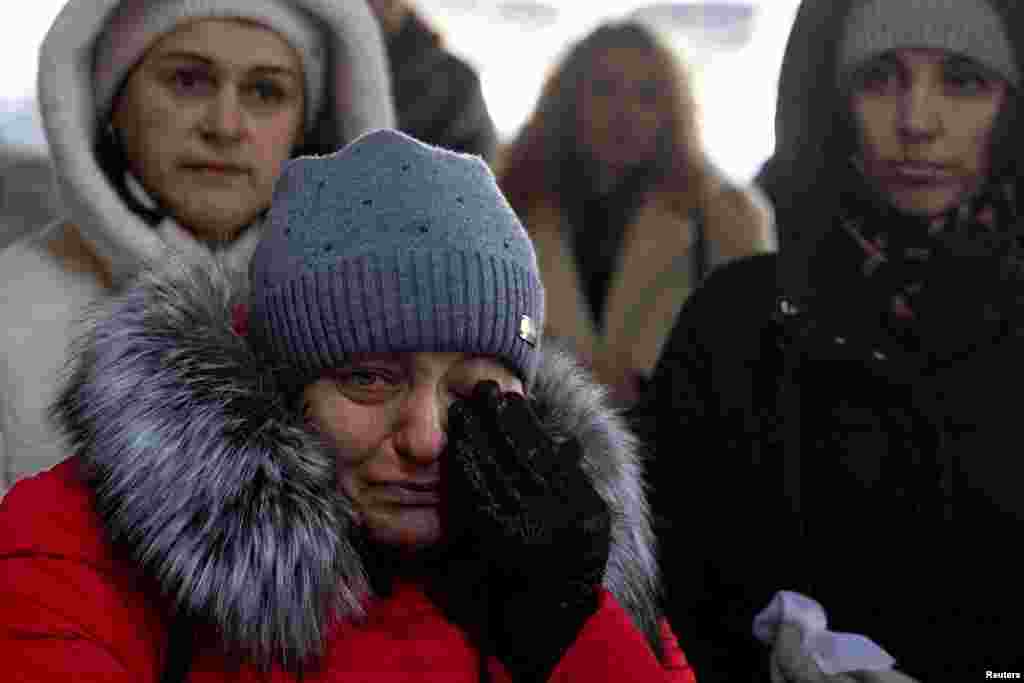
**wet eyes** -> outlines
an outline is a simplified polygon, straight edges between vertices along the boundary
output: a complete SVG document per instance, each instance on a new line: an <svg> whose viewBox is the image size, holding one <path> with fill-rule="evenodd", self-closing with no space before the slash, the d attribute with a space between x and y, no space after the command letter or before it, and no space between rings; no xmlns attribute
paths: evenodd
<svg viewBox="0 0 1024 683"><path fill-rule="evenodd" d="M339 394L352 401L363 404L375 404L388 402L414 390L419 390L427 385L431 394L441 392L452 400L466 399L471 397L476 386L481 381L487 379L498 381L503 385L513 386L506 378L506 370L498 370L489 363L481 363L471 359L451 368L442 375L419 375L415 369L406 367L401 363L355 363L349 366L336 369L325 376Z"/></svg>
<svg viewBox="0 0 1024 683"><path fill-rule="evenodd" d="M380 370L376 370L360 368L355 368L338 372L334 379L336 384L343 387L352 387L361 389L374 388L383 385L392 384L397 381L391 374Z"/></svg>
<svg viewBox="0 0 1024 683"><path fill-rule="evenodd" d="M353 367L340 370L332 374L331 379L337 392L348 399L356 403L368 405L382 403L388 400L401 389L401 379L384 369L360 367Z"/></svg>

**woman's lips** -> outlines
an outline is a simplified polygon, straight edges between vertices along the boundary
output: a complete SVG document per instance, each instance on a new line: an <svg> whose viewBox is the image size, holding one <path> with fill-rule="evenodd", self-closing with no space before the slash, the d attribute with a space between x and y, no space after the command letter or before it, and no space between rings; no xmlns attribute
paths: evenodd
<svg viewBox="0 0 1024 683"><path fill-rule="evenodd" d="M420 483L381 483L372 485L372 497L377 503L404 506L437 506L441 500L439 483L426 484Z"/></svg>
<svg viewBox="0 0 1024 683"><path fill-rule="evenodd" d="M242 166L212 162L197 162L184 164L188 170L211 175L224 176L242 175L248 172L246 168Z"/></svg>
<svg viewBox="0 0 1024 683"><path fill-rule="evenodd" d="M889 165L891 181L902 184L919 185L945 185L955 182L957 177L950 167L939 164L920 162L897 162Z"/></svg>

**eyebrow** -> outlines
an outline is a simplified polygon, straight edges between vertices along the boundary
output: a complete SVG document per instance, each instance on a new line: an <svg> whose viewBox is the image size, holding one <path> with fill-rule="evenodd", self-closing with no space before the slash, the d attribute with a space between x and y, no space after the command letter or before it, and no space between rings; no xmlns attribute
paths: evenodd
<svg viewBox="0 0 1024 683"><path fill-rule="evenodd" d="M985 75L996 75L993 71L980 62L972 58L963 55L955 54L946 57L944 61L944 66L973 69L983 73Z"/></svg>
<svg viewBox="0 0 1024 683"><path fill-rule="evenodd" d="M863 67L892 66L904 66L904 61L899 58L894 52L886 52L876 56L864 63Z"/></svg>
<svg viewBox="0 0 1024 683"><path fill-rule="evenodd" d="M200 53L186 50L176 50L161 54L158 58L161 61L198 61L208 66L216 66L217 62L209 57ZM243 68L247 72L251 72L255 71L268 75L279 75L299 79L300 75L293 69L283 65L273 64L258 64Z"/></svg>

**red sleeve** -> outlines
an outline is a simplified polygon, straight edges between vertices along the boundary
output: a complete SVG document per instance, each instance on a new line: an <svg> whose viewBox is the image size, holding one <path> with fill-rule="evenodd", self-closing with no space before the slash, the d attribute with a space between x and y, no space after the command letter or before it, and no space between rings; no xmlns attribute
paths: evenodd
<svg viewBox="0 0 1024 683"><path fill-rule="evenodd" d="M664 665L669 671L676 672L670 679L674 683L696 683L697 679L694 670L689 664L667 619L661 619L658 624L664 652Z"/></svg>
<svg viewBox="0 0 1024 683"><path fill-rule="evenodd" d="M550 681L564 683L585 681L589 683L635 681L675 683L696 683L696 678L667 623L663 621L659 624L665 649L665 663L659 662L641 631L636 627L631 618L610 593L603 591L598 611L588 620L576 641L556 667Z"/></svg>
<svg viewBox="0 0 1024 683"><path fill-rule="evenodd" d="M3 663L4 680L24 682L53 683L73 680L85 683L153 680L158 653L152 641L139 642L150 629L146 623L130 623L124 610L105 603L111 589L93 572L65 559L37 557L2 557L0 561L0 659Z"/></svg>
<svg viewBox="0 0 1024 683"><path fill-rule="evenodd" d="M59 465L48 472L18 483L0 503L0 672L0 680L30 683L98 682L155 682L166 636L163 618L135 576L110 554L87 497L75 486L70 465Z"/></svg>

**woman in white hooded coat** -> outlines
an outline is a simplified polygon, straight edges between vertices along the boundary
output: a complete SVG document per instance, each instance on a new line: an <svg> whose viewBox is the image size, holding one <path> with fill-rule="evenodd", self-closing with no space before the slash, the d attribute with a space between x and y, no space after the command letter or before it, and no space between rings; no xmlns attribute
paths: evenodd
<svg viewBox="0 0 1024 683"><path fill-rule="evenodd" d="M284 161L298 154L333 150L368 130L393 126L394 118L384 50L375 18L362 0L70 0L55 20L40 49L39 101L65 217L0 251L0 316L5 332L0 338L0 492L19 478L54 464L67 452L44 413L57 385L75 322L89 304L105 297L148 263L165 259L169 250L199 255L211 252L228 265L245 266L255 246L274 183Z"/></svg>

